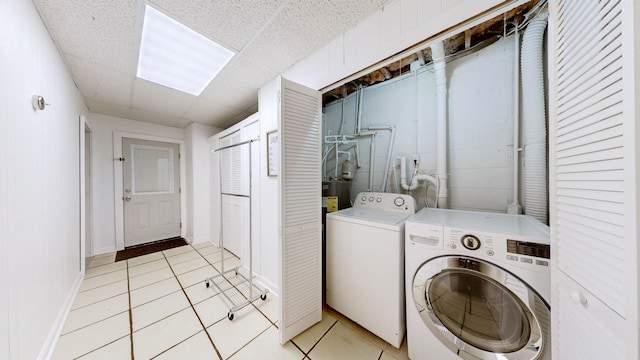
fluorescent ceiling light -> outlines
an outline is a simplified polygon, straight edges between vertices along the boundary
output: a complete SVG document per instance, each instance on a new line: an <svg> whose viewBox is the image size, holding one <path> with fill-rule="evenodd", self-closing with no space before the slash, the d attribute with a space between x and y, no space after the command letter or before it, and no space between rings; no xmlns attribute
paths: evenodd
<svg viewBox="0 0 640 360"><path fill-rule="evenodd" d="M145 13L137 72L137 77L187 93L198 96L223 68L233 56L233 52L212 41L157 10L147 5Z"/></svg>

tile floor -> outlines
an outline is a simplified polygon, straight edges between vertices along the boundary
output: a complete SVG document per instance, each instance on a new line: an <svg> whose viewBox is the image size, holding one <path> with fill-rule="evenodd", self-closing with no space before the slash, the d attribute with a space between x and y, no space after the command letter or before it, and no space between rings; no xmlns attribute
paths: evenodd
<svg viewBox="0 0 640 360"><path fill-rule="evenodd" d="M302 359L368 359L377 360L408 359L406 345L396 349L330 308L325 307L322 321L282 346L278 342L278 300L270 293L265 301L258 300L235 313L234 321L227 320L228 300L213 286L206 288L204 279L219 273L222 264L220 250L209 243L201 243L172 249L114 263L115 253L96 256L88 264L85 278L69 314L54 352L53 359ZM237 300L248 293L247 283L231 279L224 291ZM234 255L224 251L225 271L241 263Z"/></svg>

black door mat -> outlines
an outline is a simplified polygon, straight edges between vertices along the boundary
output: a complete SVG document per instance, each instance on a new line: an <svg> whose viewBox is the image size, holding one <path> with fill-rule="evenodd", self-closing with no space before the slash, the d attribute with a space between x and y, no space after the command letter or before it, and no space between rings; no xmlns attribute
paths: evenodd
<svg viewBox="0 0 640 360"><path fill-rule="evenodd" d="M139 245L128 247L116 253L115 262L141 256L160 251L182 246L188 245L186 241L180 237L176 237L178 238L173 238L157 241L151 243Z"/></svg>

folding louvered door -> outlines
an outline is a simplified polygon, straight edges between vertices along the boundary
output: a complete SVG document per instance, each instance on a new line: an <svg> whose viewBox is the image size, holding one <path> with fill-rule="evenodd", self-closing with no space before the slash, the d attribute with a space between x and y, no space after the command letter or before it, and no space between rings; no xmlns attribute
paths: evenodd
<svg viewBox="0 0 640 360"><path fill-rule="evenodd" d="M279 117L280 185L281 207L281 269L281 309L280 342L284 343L322 319L321 275L322 271L321 244L321 131L320 123L321 105L320 93L281 78L280 88Z"/></svg>
<svg viewBox="0 0 640 360"><path fill-rule="evenodd" d="M638 359L638 316L637 235L635 142L634 65L632 20L633 0L552 0L550 4L550 101L550 185L551 223L554 266L552 297L554 359Z"/></svg>

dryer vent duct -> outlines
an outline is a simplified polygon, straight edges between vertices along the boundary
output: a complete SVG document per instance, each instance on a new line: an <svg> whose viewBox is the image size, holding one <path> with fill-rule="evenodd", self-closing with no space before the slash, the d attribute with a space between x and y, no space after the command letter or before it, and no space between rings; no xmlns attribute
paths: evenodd
<svg viewBox="0 0 640 360"><path fill-rule="evenodd" d="M521 56L523 148L524 152L523 177L524 185L525 213L532 216L547 225L548 217L547 142L544 78L544 36L547 25L548 13L543 12L530 22L523 36Z"/></svg>

